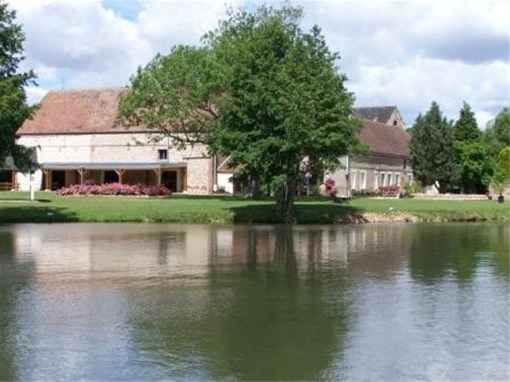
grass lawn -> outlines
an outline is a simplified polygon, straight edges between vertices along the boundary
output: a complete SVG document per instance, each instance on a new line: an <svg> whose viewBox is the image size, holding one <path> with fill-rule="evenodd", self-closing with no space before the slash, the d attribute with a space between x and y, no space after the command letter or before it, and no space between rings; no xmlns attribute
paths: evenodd
<svg viewBox="0 0 510 382"><path fill-rule="evenodd" d="M37 202L29 202L27 193L11 192L0 192L0 223L29 222L162 222L187 223L278 223L274 211L274 203L269 200L256 201L233 197L213 196L173 196L166 198L94 197L57 197L54 193L40 192L36 194ZM494 201L431 201L408 199L401 200L395 199L380 200L361 198L342 203L334 203L328 199L316 198L297 202L297 216L299 224L332 223L350 221L353 216L361 217L363 213L374 213L384 217L389 217L404 214L415 216L421 221L487 221L510 222L510 203L499 204Z"/></svg>

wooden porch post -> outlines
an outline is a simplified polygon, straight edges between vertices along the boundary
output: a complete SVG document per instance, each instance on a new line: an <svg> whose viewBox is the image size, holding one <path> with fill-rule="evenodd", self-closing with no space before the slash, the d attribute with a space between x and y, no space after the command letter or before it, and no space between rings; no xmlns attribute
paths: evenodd
<svg viewBox="0 0 510 382"><path fill-rule="evenodd" d="M181 184L182 192L186 192L187 190L187 168L183 168L182 173L182 182Z"/></svg>
<svg viewBox="0 0 510 382"><path fill-rule="evenodd" d="M45 169L43 171L45 178L45 190L47 191L51 190L51 170Z"/></svg>
<svg viewBox="0 0 510 382"><path fill-rule="evenodd" d="M86 170L84 168L80 168L77 170L80 176L80 185L83 185L84 183L84 178Z"/></svg>
<svg viewBox="0 0 510 382"><path fill-rule="evenodd" d="M156 184L157 186L161 186L161 177L162 173L161 168L157 168L152 170L154 171L156 178Z"/></svg>
<svg viewBox="0 0 510 382"><path fill-rule="evenodd" d="M120 170L115 170L116 174L117 174L119 179L119 183L122 184L122 178L125 171L124 169L118 169Z"/></svg>
<svg viewBox="0 0 510 382"><path fill-rule="evenodd" d="M16 182L16 172L13 170L12 169L11 176L11 186L13 190L16 190L17 187Z"/></svg>

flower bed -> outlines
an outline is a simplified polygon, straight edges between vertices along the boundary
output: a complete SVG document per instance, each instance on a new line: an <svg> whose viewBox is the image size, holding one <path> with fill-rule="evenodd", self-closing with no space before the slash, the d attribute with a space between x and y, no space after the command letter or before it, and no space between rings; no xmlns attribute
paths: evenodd
<svg viewBox="0 0 510 382"><path fill-rule="evenodd" d="M63 187L57 191L57 195L61 196L84 195L114 195L137 196L145 195L146 196L161 196L170 195L171 191L164 186L150 186L139 184L132 185L116 183L109 183L107 184L98 185L92 184L76 185L72 185L68 187Z"/></svg>
<svg viewBox="0 0 510 382"><path fill-rule="evenodd" d="M379 189L378 190L380 195L385 196L398 196L400 192L400 187L397 185L393 185L391 186L387 186L379 187Z"/></svg>

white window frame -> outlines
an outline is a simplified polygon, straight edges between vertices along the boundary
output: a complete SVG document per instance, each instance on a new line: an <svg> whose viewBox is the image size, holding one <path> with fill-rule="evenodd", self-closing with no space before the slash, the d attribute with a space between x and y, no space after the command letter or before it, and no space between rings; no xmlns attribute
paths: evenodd
<svg viewBox="0 0 510 382"><path fill-rule="evenodd" d="M360 170L359 174L361 178L359 184L360 182L360 189L362 190L366 190L367 178L367 171L365 170L361 171Z"/></svg>
<svg viewBox="0 0 510 382"><path fill-rule="evenodd" d="M379 183L381 183L379 187L383 187L385 186L386 178L386 173L382 172L380 174L381 178L381 182Z"/></svg>
<svg viewBox="0 0 510 382"><path fill-rule="evenodd" d="M351 171L351 190L356 190L357 176L357 171Z"/></svg>
<svg viewBox="0 0 510 382"><path fill-rule="evenodd" d="M395 185L400 186L400 174L395 174Z"/></svg>

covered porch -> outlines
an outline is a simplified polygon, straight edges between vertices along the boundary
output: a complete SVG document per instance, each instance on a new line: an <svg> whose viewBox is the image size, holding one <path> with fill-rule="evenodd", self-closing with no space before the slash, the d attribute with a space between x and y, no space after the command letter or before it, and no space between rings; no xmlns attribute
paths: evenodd
<svg viewBox="0 0 510 382"><path fill-rule="evenodd" d="M5 163L0 163L0 191L9 191L17 189L16 174L16 168L13 161L11 157L7 157L4 162Z"/></svg>
<svg viewBox="0 0 510 382"><path fill-rule="evenodd" d="M14 190L17 188L16 179L16 172L15 170L7 169L0 169L0 191L9 191Z"/></svg>
<svg viewBox="0 0 510 382"><path fill-rule="evenodd" d="M85 184L90 183L95 184L118 183L125 184L164 185L174 193L185 192L187 188L187 168L186 163L157 163L46 163L42 164L42 188L46 190L57 190L61 188L76 184Z"/></svg>

